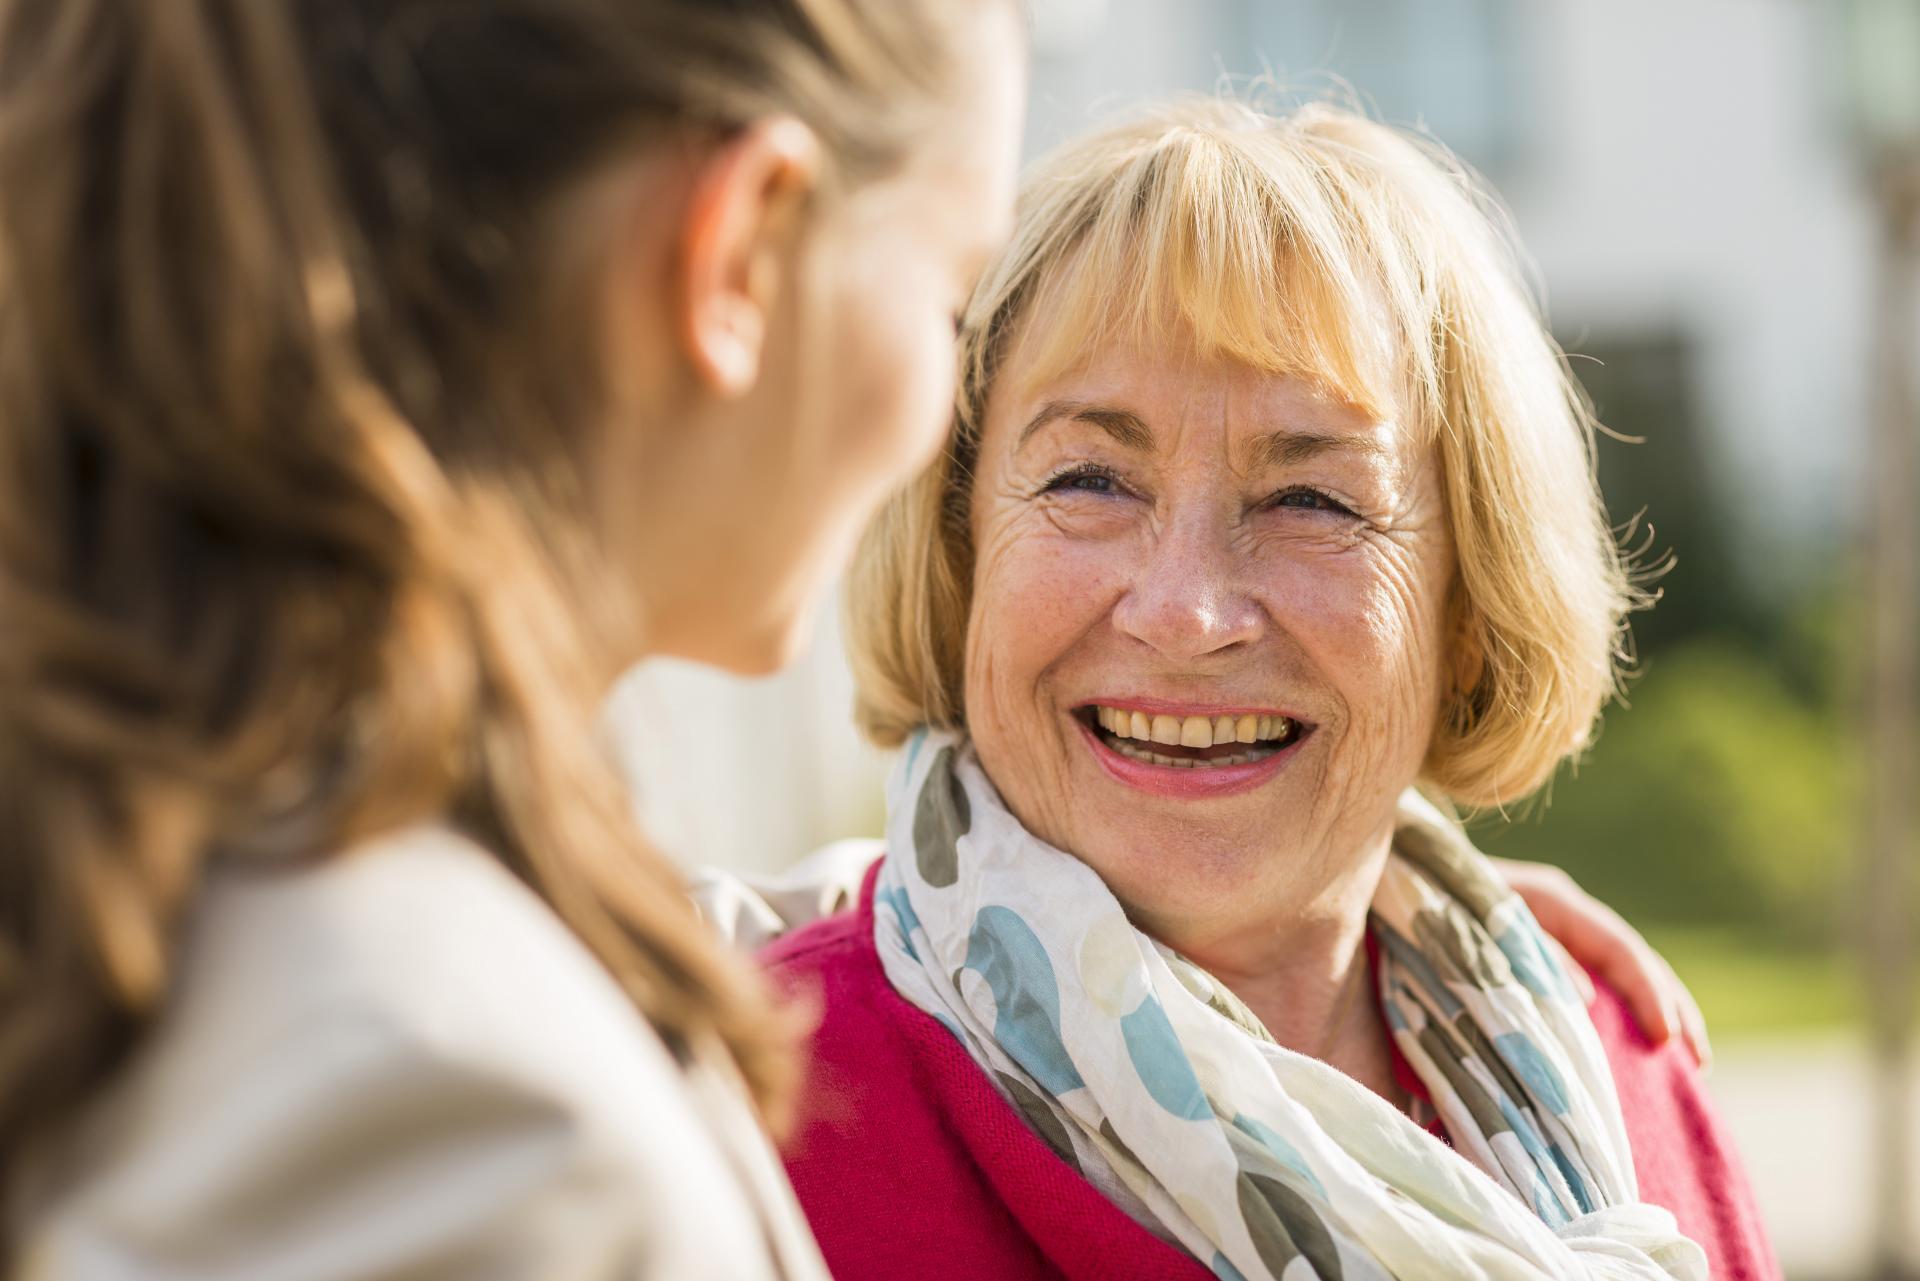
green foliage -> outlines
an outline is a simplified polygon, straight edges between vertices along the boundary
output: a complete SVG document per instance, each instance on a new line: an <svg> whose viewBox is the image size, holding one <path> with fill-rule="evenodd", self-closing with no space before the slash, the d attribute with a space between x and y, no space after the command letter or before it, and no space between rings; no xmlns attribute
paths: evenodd
<svg viewBox="0 0 1920 1281"><path fill-rule="evenodd" d="M1752 939L1732 930L1669 927L1653 929L1648 938L1681 976L1703 1011L1716 1047L1746 1036L1827 1031L1860 1027L1866 1020L1864 992L1859 980L1857 958L1843 950L1779 950L1756 946Z"/></svg>
<svg viewBox="0 0 1920 1281"><path fill-rule="evenodd" d="M1514 819L1482 818L1475 831L1490 853L1559 863L1591 891L1641 926L1713 924L1774 945L1821 943L1834 940L1856 843L1850 821L1857 763L1830 709L1801 701L1778 668L1738 643L1705 637L1681 643L1648 660L1626 706L1610 709L1600 740L1586 760L1557 780L1550 802Z"/></svg>

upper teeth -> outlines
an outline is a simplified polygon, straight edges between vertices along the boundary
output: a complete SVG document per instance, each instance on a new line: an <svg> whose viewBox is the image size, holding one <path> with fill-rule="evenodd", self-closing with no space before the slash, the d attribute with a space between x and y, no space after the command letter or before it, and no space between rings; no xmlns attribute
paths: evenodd
<svg viewBox="0 0 1920 1281"><path fill-rule="evenodd" d="M1193 748L1203 748L1226 743L1253 743L1284 738L1291 735L1294 725L1287 717L1273 715L1205 716L1179 717L1165 714L1151 715L1135 710L1095 706L1097 724L1118 737Z"/></svg>

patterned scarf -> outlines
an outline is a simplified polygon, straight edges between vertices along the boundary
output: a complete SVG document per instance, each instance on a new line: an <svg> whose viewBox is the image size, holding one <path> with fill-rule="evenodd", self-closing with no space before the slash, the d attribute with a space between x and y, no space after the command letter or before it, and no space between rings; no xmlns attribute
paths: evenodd
<svg viewBox="0 0 1920 1281"><path fill-rule="evenodd" d="M889 786L888 849L875 892L877 946L893 987L952 1031L1045 1141L1142 1224L1235 1281L1397 1278L1705 1278L1705 1256L1664 1209L1641 1203L1608 1063L1579 996L1527 910L1450 820L1409 792L1369 924L1380 944L1379 989L1392 1036L1430 1093L1458 1151L1341 1071L1276 1044L1249 1010L1205 972L1138 931L1091 868L1029 834L1005 807L963 738L923 732L910 742Z"/></svg>

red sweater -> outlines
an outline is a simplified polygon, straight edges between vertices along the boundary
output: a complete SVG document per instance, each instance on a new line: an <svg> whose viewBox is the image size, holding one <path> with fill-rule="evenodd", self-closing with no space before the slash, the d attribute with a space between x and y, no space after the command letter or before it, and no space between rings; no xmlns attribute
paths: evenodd
<svg viewBox="0 0 1920 1281"><path fill-rule="evenodd" d="M819 1001L820 1012L801 1117L785 1153L789 1175L837 1281L949 1281L1110 1278L1207 1281L1213 1274L1196 1259L1147 1232L1087 1182L1026 1125L949 1031L894 992L882 969L874 939L871 871L855 908L798 930L766 948L761 958L785 989ZM1656 1049L1645 1040L1618 995L1596 982L1601 994L1591 1011L1615 1075L1643 1198L1671 1209L1684 1232L1704 1247L1716 1281L1762 1281L1779 1275L1744 1173L1690 1061L1676 1043Z"/></svg>

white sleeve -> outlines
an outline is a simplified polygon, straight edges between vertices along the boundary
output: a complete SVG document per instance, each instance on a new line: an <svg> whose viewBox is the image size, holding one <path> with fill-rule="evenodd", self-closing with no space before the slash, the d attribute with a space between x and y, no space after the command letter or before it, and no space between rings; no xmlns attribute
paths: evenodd
<svg viewBox="0 0 1920 1281"><path fill-rule="evenodd" d="M853 906L868 868L884 853L881 840L857 838L837 841L814 851L786 873L775 876L744 876L711 867L698 869L691 877L691 895L700 914L719 935L743 950L755 950L789 931Z"/></svg>
<svg viewBox="0 0 1920 1281"><path fill-rule="evenodd" d="M168 1009L16 1218L24 1278L117 1281L398 1281L752 1281L825 1275L776 1160L738 1091L701 1090L603 967L536 896L470 840L440 829L423 828L293 871L223 873L201 895Z"/></svg>
<svg viewBox="0 0 1920 1281"><path fill-rule="evenodd" d="M593 1124L564 1098L534 1088L524 1079L441 1057L421 1040L362 1010L313 1018L298 1037L277 1040L271 1054L237 1070L225 1094L199 1108L189 1124L170 1124L28 1236L27 1278L197 1278L203 1281L323 1281L381 1277L487 1279L575 1278L590 1281L689 1275L662 1266L647 1172L595 1136Z"/></svg>

